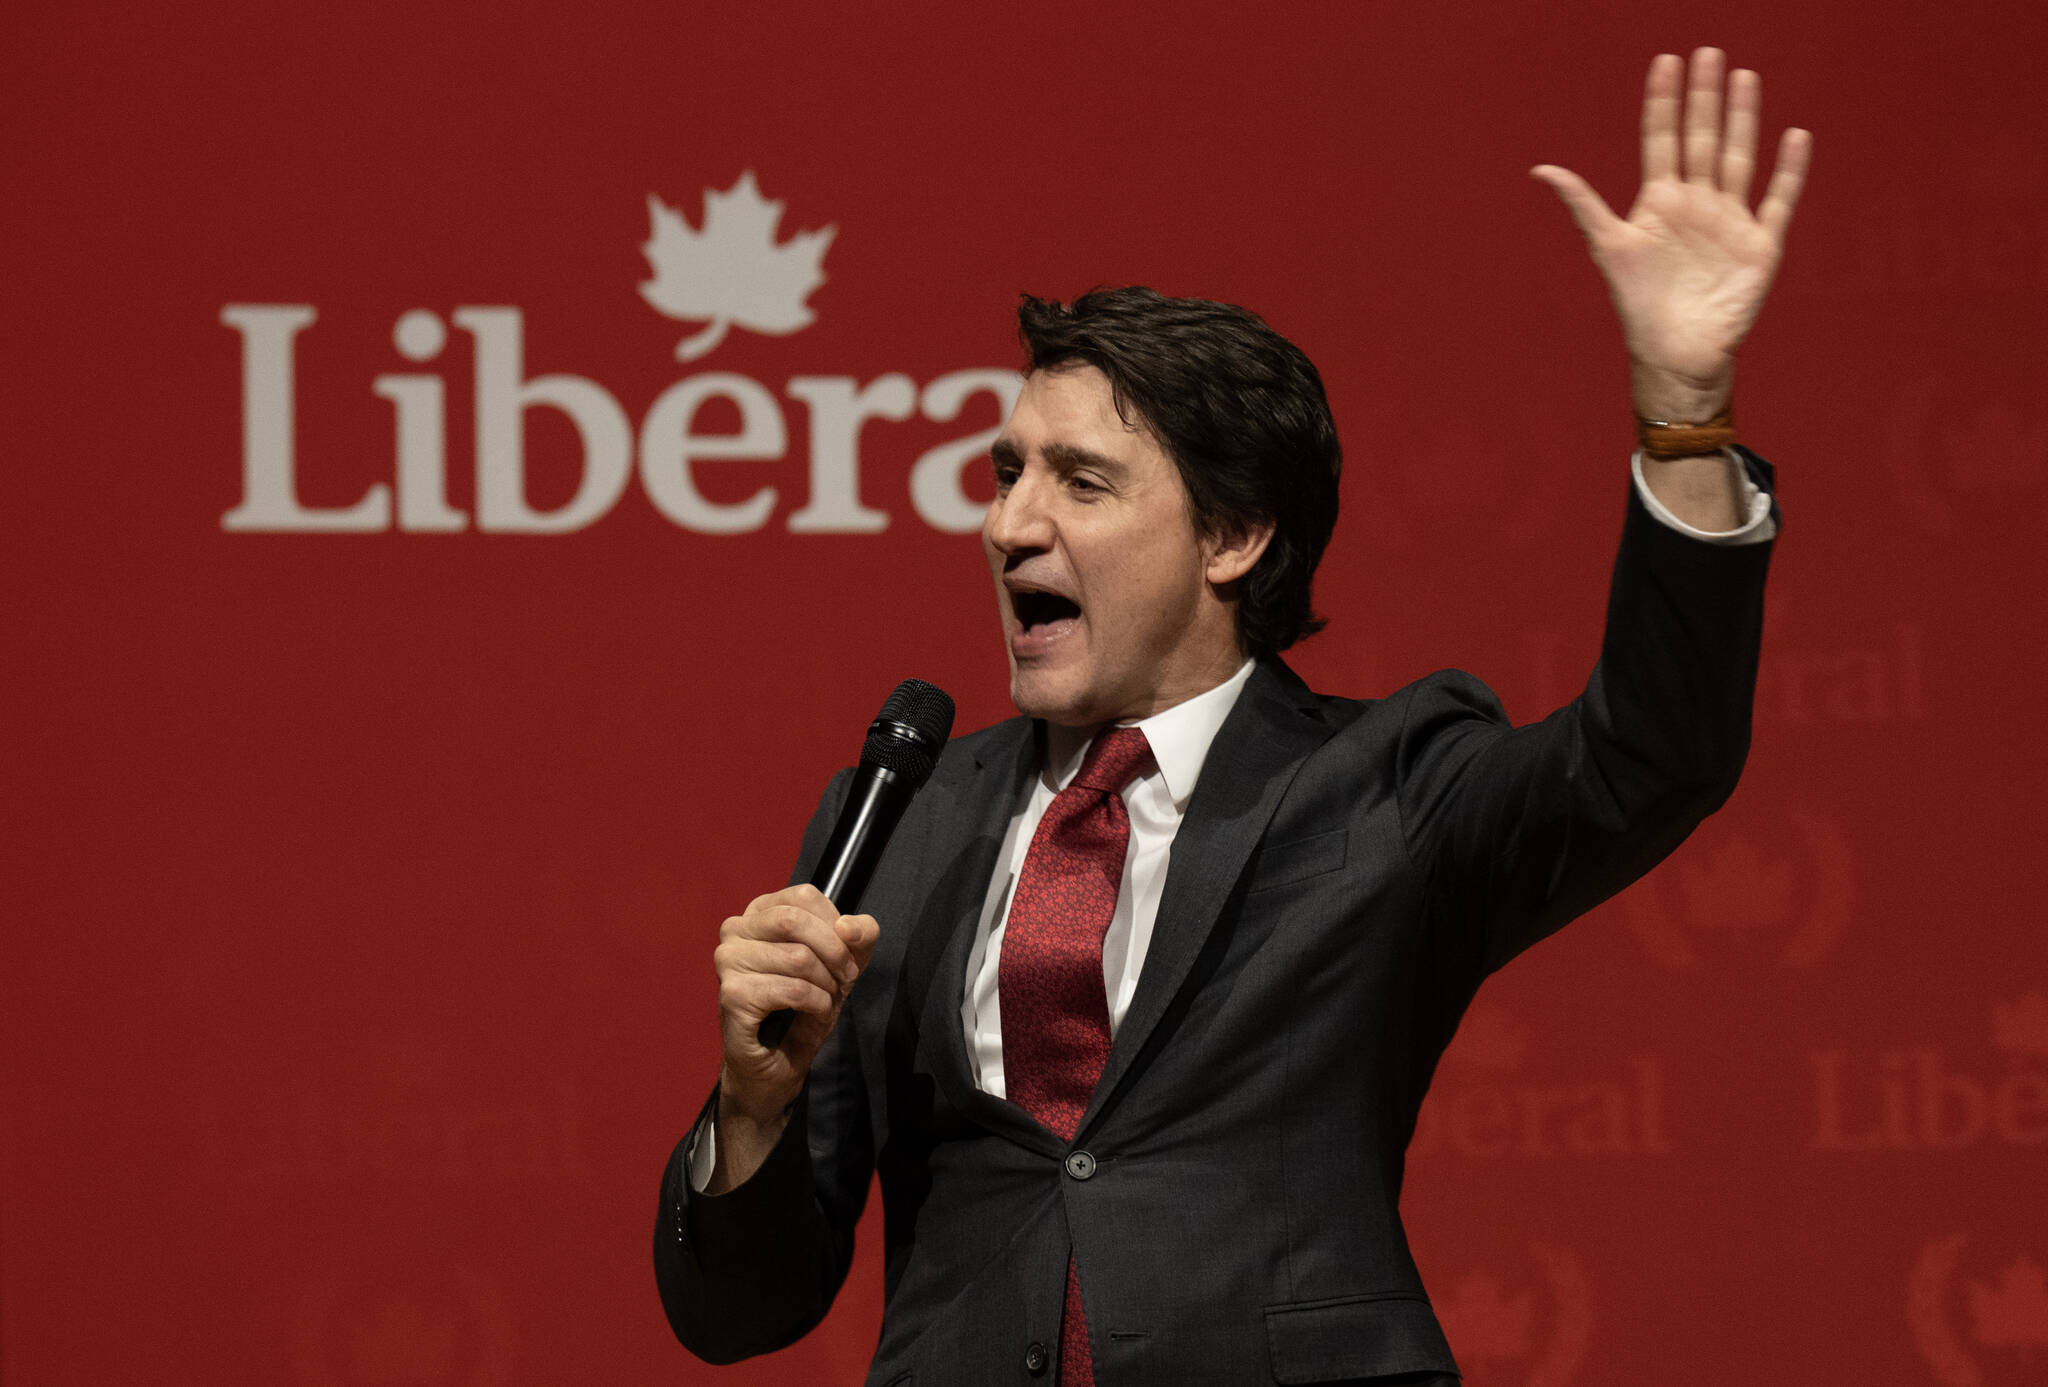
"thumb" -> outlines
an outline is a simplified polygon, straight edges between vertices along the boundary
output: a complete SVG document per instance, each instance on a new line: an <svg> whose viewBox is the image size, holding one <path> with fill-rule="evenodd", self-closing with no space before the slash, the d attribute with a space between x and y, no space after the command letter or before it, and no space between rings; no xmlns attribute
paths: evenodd
<svg viewBox="0 0 2048 1387"><path fill-rule="evenodd" d="M1548 164L1531 167L1530 175L1549 186L1565 205L1583 234L1590 240L1610 223L1617 219L1601 197L1579 175L1560 167Z"/></svg>
<svg viewBox="0 0 2048 1387"><path fill-rule="evenodd" d="M856 964L864 973L880 938L879 923L871 916L865 915L840 916L835 926L854 959Z"/></svg>

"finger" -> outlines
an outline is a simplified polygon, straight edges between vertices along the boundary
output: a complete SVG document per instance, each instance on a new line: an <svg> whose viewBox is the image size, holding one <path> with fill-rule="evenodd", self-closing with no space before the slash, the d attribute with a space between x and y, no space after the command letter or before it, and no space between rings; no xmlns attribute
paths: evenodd
<svg viewBox="0 0 2048 1387"><path fill-rule="evenodd" d="M1581 177L1570 171L1554 165L1537 165L1530 170L1531 176L1545 183L1555 191L1590 242L1610 224L1619 220L1599 195Z"/></svg>
<svg viewBox="0 0 2048 1387"><path fill-rule="evenodd" d="M841 916L836 926L860 970L865 972L880 937L880 926L871 915Z"/></svg>
<svg viewBox="0 0 2048 1387"><path fill-rule="evenodd" d="M1739 69L1730 74L1726 133L1718 175L1718 185L1722 191L1733 194L1747 207L1753 173L1760 114L1760 78L1753 70Z"/></svg>
<svg viewBox="0 0 2048 1387"><path fill-rule="evenodd" d="M747 906L747 913L775 905L791 905L808 911L828 923L837 918L838 912L827 897L814 885L806 883L785 888L779 891L758 897Z"/></svg>
<svg viewBox="0 0 2048 1387"><path fill-rule="evenodd" d="M1684 130L1686 182L1711 187L1716 176L1721 132L1721 87L1724 55L1718 48L1702 47L1694 51L1688 86Z"/></svg>
<svg viewBox="0 0 2048 1387"><path fill-rule="evenodd" d="M786 904L771 906L743 917L738 934L745 937L775 941L791 941L803 944L816 954L833 976L849 984L858 973L858 964L832 924L803 908Z"/></svg>
<svg viewBox="0 0 2048 1387"><path fill-rule="evenodd" d="M1652 62L1647 73L1641 126L1643 182L1678 177L1678 126L1680 102L1680 82L1685 64L1675 54L1659 54Z"/></svg>
<svg viewBox="0 0 2048 1387"><path fill-rule="evenodd" d="M838 994L845 986L807 945L792 941L775 941L743 938L729 941L714 951L714 966L722 983L727 976L750 973L801 978L829 993Z"/></svg>
<svg viewBox="0 0 2048 1387"><path fill-rule="evenodd" d="M764 973L736 973L721 984L720 1009L749 1041L754 1041L761 1021L773 1012L786 1010L830 1019L839 1000L835 992L829 992L801 978Z"/></svg>
<svg viewBox="0 0 2048 1387"><path fill-rule="evenodd" d="M1811 132L1791 127L1781 137L1776 165L1757 215L1760 223L1776 238L1782 240L1804 186L1810 162L1812 143Z"/></svg>

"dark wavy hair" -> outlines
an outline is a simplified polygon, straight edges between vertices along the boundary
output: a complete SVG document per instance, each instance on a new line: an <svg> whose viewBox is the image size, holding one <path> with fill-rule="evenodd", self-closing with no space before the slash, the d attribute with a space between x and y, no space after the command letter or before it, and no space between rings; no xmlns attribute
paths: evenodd
<svg viewBox="0 0 2048 1387"><path fill-rule="evenodd" d="M1278 653L1326 624L1312 609L1312 578L1332 532L1338 505L1341 449L1320 376L1304 353L1247 309L1212 301L1166 297L1147 287L1095 289L1067 305L1025 294L1018 312L1028 372L1078 361L1099 368L1110 381L1118 414L1129 424L1149 428L1177 466L1199 534L1232 538L1261 523L1275 527L1267 550L1239 585L1236 627L1241 646L1254 657Z"/></svg>

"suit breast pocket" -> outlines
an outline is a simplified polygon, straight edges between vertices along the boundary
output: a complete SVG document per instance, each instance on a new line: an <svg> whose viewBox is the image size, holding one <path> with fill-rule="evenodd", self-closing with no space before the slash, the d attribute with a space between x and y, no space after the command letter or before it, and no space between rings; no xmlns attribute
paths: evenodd
<svg viewBox="0 0 2048 1387"><path fill-rule="evenodd" d="M1336 871L1345 865L1349 832L1339 829L1288 841L1261 845L1251 865L1247 888L1247 894L1265 891Z"/></svg>

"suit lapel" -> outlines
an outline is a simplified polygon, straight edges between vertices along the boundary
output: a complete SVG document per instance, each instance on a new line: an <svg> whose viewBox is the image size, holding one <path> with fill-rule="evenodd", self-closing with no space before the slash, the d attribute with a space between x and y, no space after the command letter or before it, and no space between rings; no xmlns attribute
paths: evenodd
<svg viewBox="0 0 2048 1387"><path fill-rule="evenodd" d="M1020 717L996 730L953 786L951 821L935 829L933 864L938 883L919 922L904 976L913 989L911 1004L917 1016L916 1068L930 1076L953 1108L989 1126L1040 1145L1050 1137L1017 1107L986 1095L975 1085L961 1020L961 1001L967 991L967 969L997 858L1019 795L1038 758L1036 724Z"/></svg>
<svg viewBox="0 0 2048 1387"><path fill-rule="evenodd" d="M1130 1007L1120 1027L1080 1132L1086 1134L1183 985L1278 804L1303 760L1331 734L1312 695L1281 661L1262 659L1214 741L1170 851L1168 871L1152 937Z"/></svg>

